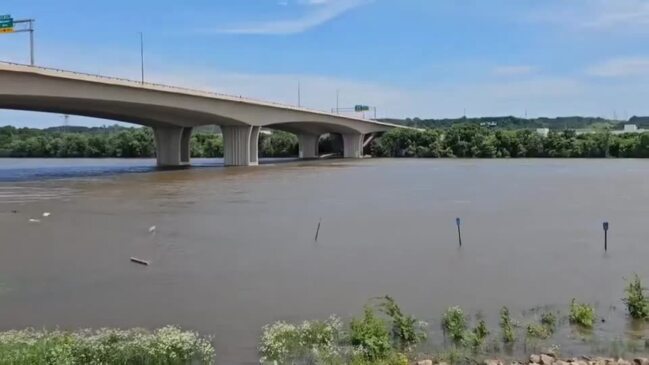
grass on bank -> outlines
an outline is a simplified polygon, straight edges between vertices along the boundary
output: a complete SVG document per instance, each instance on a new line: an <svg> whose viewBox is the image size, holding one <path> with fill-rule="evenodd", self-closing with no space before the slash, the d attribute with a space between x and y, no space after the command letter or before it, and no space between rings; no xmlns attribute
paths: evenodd
<svg viewBox="0 0 649 365"><path fill-rule="evenodd" d="M0 332L0 365L111 365L115 364L142 365L199 365L212 364L214 360L214 350L209 340L199 337L195 332L183 331L171 325L151 332L141 329L124 330L110 329L103 329L95 331L86 330L74 332L54 331L40 331L31 329L16 331Z"/></svg>
<svg viewBox="0 0 649 365"><path fill-rule="evenodd" d="M353 318L347 327L343 325L341 320L334 316L325 321L305 321L300 324L292 324L284 322L278 322L264 327L259 347L261 357L260 361L264 364L318 364L341 365L345 364L360 365L406 365L410 362L406 354L426 338L426 333L421 329L426 325L410 315L405 315L392 297L386 296L376 305L366 305L362 317Z"/></svg>

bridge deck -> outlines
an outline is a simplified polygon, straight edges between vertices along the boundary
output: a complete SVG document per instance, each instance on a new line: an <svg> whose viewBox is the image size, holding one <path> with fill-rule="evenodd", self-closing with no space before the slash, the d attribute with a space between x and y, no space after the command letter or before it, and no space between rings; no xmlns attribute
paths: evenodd
<svg viewBox="0 0 649 365"><path fill-rule="evenodd" d="M319 110L301 107L269 101L263 101L250 98L209 91L188 88L157 83L144 82L123 78L52 68L0 61L0 71L6 71L32 73L50 77L60 78L104 84L114 85L158 91L162 92L179 94L223 100L287 110L297 111L306 113L376 124L396 128L403 128L404 126L381 122L375 120L337 114Z"/></svg>

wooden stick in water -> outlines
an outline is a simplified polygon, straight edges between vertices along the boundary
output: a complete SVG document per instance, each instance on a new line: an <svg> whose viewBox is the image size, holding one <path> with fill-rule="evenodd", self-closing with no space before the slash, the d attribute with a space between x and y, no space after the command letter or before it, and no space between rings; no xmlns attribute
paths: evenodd
<svg viewBox="0 0 649 365"><path fill-rule="evenodd" d="M321 217L318 223L317 228L317 229L315 237L315 242L319 241L318 240L319 232L321 224L321 219L322 221Z"/></svg>
<svg viewBox="0 0 649 365"><path fill-rule="evenodd" d="M135 257L131 257L130 260L131 261L135 263L137 263L145 266L149 266L150 262L145 260L140 259Z"/></svg>

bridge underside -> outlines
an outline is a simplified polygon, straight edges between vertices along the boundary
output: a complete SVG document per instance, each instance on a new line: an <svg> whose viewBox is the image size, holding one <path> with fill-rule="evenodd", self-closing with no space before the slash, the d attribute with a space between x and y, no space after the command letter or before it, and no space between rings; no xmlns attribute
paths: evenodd
<svg viewBox="0 0 649 365"><path fill-rule="evenodd" d="M253 166L258 164L258 143L261 126L253 126L225 117L216 117L197 112L179 110L168 107L133 105L122 103L118 109L114 103L103 101L91 101L80 99L60 98L54 97L46 98L26 97L0 97L0 108L17 110L49 112L100 118L138 124L151 127L154 132L157 162L158 166L165 167L186 166L190 165L191 148L190 143L193 126L209 124L220 125L223 134L224 148L224 165L229 166ZM319 157L318 142L321 135L329 133L336 133L342 135L345 158L362 158L363 134L352 128L340 125L314 122L287 122L267 125L268 127L296 134L299 142L299 157L305 159L314 159Z"/></svg>
<svg viewBox="0 0 649 365"><path fill-rule="evenodd" d="M223 133L224 151L224 163L228 166L249 166L258 164L258 143L260 130L263 126L297 134L299 143L299 157L307 159L319 157L318 142L321 135L329 133L341 134L346 158L361 158L365 135L386 131L394 127L383 123L261 102L257 102L235 97L229 97L155 85L142 84L126 80L108 79L90 75L83 75L0 63L0 109L24 110L93 117L143 125L153 128L158 166L185 166L190 164L192 128L203 125L219 125Z"/></svg>

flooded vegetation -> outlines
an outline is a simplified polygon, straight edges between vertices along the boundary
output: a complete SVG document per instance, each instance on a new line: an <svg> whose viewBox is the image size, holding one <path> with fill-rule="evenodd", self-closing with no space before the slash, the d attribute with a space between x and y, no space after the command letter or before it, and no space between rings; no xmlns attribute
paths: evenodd
<svg viewBox="0 0 649 365"><path fill-rule="evenodd" d="M514 318L506 305L501 308L498 329L490 328L485 321L483 313L468 316L460 306L449 307L439 321L443 337L434 336L435 329L431 325L403 312L394 299L388 296L370 301L365 305L363 316L351 318L347 326L335 315L324 321L304 321L300 324L293 324L280 321L264 327L260 342L261 363L300 364L405 364L420 359L443 364L470 364L483 362L488 365L495 358L513 362L520 361L527 362L529 353L542 353L530 357L529 364L549 364L558 361L557 356L564 356L568 362L591 361L597 356L608 356L611 361L601 357L591 362L609 364L623 357L632 358L646 353L649 349L649 340L642 331L636 333L636 337L623 334L595 333L594 329L607 321L599 316L593 306L572 299L567 310L539 308ZM629 323L640 324L637 312L638 297L646 291L636 274L627 289L627 295L623 300L626 304ZM574 351L585 344L591 348L581 355ZM555 336L558 330L570 332L568 336Z"/></svg>

